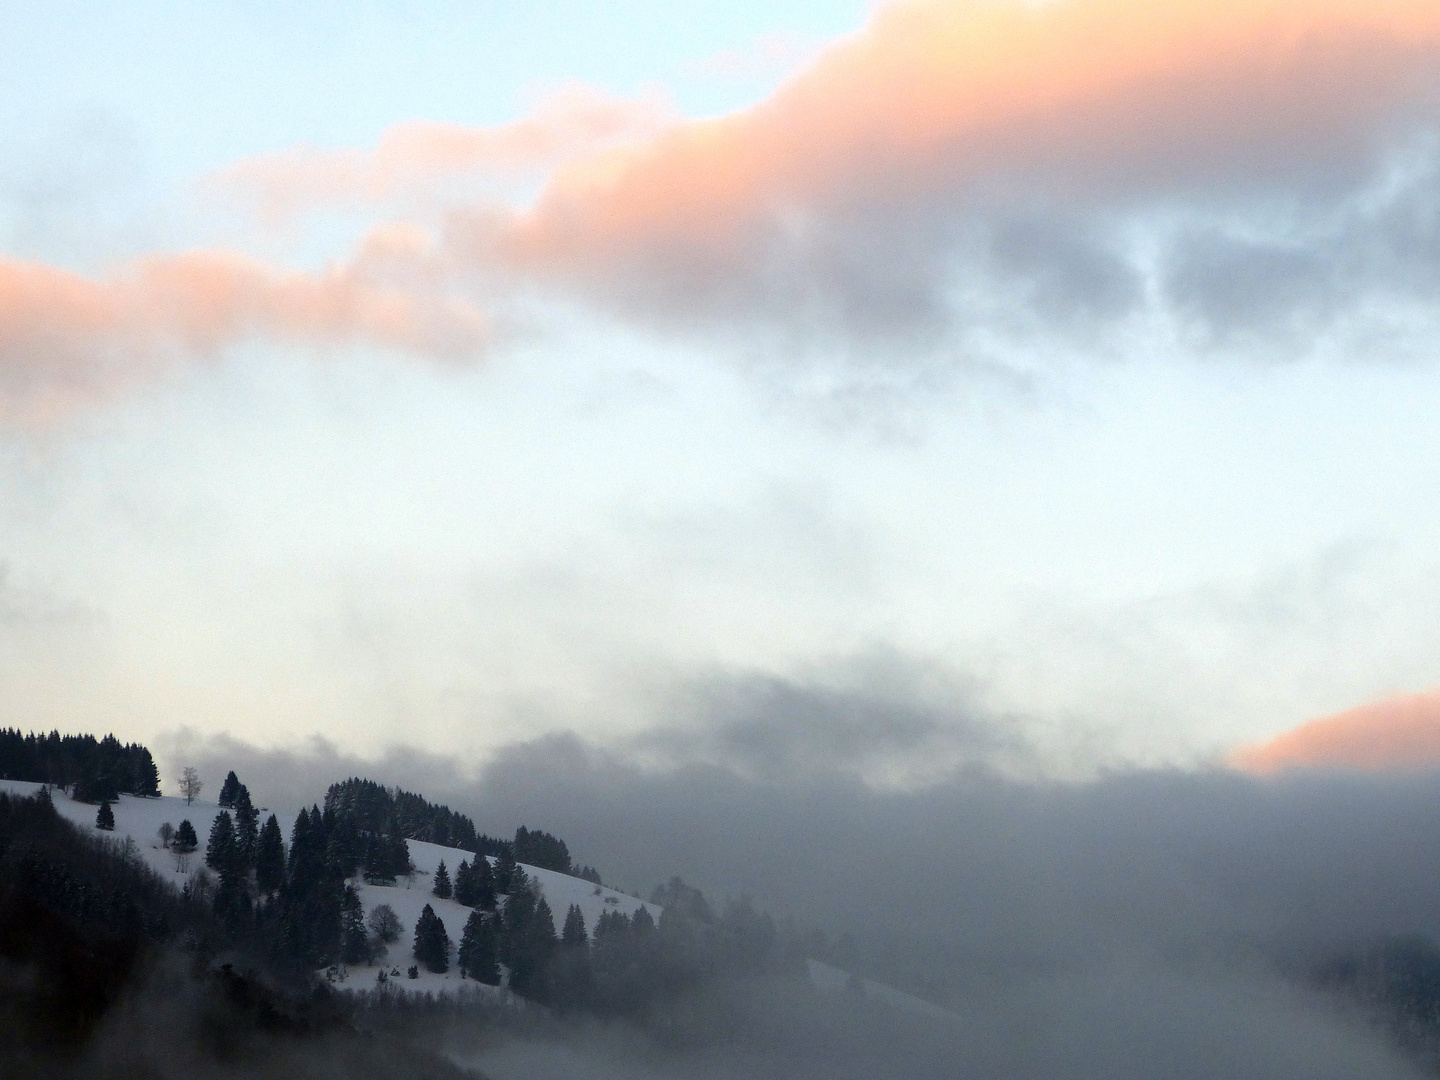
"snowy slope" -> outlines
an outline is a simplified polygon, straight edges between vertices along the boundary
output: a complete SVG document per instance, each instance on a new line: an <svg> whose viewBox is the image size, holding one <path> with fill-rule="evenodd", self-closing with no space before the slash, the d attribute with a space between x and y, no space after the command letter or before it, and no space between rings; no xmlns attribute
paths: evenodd
<svg viewBox="0 0 1440 1080"><path fill-rule="evenodd" d="M399 940L390 946L385 964L349 968L334 974L345 989L365 990L375 986L378 970L399 971L399 979L389 984L400 991L436 993L463 987L491 992L472 980L460 980L452 948L450 970L441 976L420 969L417 980L405 978L406 969L415 963L411 952L414 926L427 902L441 919L455 949L471 909L433 895L433 875L443 859L452 881L461 860L474 862L474 853L409 839L408 848L416 872L393 886L375 886L352 879L366 912L383 903L392 906L404 928ZM145 799L123 795L112 806L115 817L114 839L133 838L138 855L178 888L203 865L206 843L212 823L220 808L216 803L170 796ZM643 905L658 922L663 909L626 894L553 871L521 864L527 875L539 885L554 914L558 932L570 904L580 905L588 932L593 930L603 910L618 910L630 916ZM176 826L186 818L192 823L201 844L189 857L189 873L178 871L175 856L161 846L158 831L163 822ZM864 980L865 996L903 1010L935 1016L948 1014L924 1000L870 980ZM51 792L56 811L79 826L95 832L96 804L78 803L59 790ZM812 959L809 964L811 983L824 992L847 992L848 974ZM0 780L0 791L31 796L43 785L19 781ZM288 839L293 826L294 814L278 815L283 833Z"/></svg>
<svg viewBox="0 0 1440 1080"><path fill-rule="evenodd" d="M123 795L111 806L116 820L114 833L106 834L94 827L98 805L76 802L59 789L52 792L53 804L59 814L83 828L121 840L128 836L135 841L137 852L149 865L179 887L187 880L188 874L178 870L175 855L162 847L158 831L163 822L177 827L182 820L190 820L199 840L199 848L188 857L189 874L202 867L210 829L221 808L216 803L199 800L187 805L185 799L173 796L146 798ZM0 780L0 790L24 796L34 795L43 785L19 781ZM283 833L288 837L293 821L293 815L278 815ZM261 816L261 823L270 815L267 809Z"/></svg>
<svg viewBox="0 0 1440 1080"><path fill-rule="evenodd" d="M402 978L397 988L419 992L454 990L462 984L452 950L450 971L440 976L420 969L417 980L405 978L406 969L415 963L411 954L414 927L425 905L429 904L443 923L453 945L456 949L471 909L433 895L434 874L443 859L452 882L460 861L474 862L475 854L467 851L409 839L408 848L416 873L390 887L355 883L367 915L377 904L390 904L404 928L401 939L389 947L385 970L392 973L397 968ZM663 909L612 889L600 888L587 881L521 863L527 875L538 883L556 918L557 932L571 903L580 905L588 931L593 928L603 910L619 910L630 916L643 905L657 921ZM366 989L374 985L381 965L349 967L342 975L346 989ZM475 989L480 985L465 979L464 985Z"/></svg>

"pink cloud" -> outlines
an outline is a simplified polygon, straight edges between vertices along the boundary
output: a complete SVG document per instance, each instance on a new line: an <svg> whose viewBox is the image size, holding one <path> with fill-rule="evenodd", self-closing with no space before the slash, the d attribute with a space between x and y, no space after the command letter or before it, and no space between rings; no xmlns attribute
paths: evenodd
<svg viewBox="0 0 1440 1080"><path fill-rule="evenodd" d="M862 32L837 42L771 96L750 108L719 118L676 122L654 103L616 101L586 90L565 91L515 123L484 129L418 121L392 128L372 151L295 150L240 162L216 180L281 216L312 205L370 203L459 177L540 172L539 196L519 208L491 201L453 207L438 252L416 244L403 228L378 230L349 263L321 276L289 274L227 255L155 256L95 280L24 262L0 263L0 394L42 396L43 387L140 371L180 352L204 353L249 335L326 344L362 340L432 356L473 351L485 332L476 307L452 299L462 286L493 304L512 289L534 297L566 291L600 305L663 320L819 312L818 318L923 320L943 306L927 293L949 260L944 231L968 215L1030 199L1060 207L1174 205L1215 190L1273 184L1300 194L1321 175L1365 171L1395 131L1434 123L1440 88L1440 5L1431 0L1052 0L910 0L881 8ZM1027 241L1034 259L1072 260L1087 283L1109 264L1079 241L1058 256L1042 247L1054 232L1040 227Z"/></svg>
<svg viewBox="0 0 1440 1080"><path fill-rule="evenodd" d="M1242 748L1232 755L1232 764L1250 773L1269 774L1291 768L1320 768L1370 771L1431 769L1440 767L1440 689L1371 703L1302 725L1265 743Z"/></svg>
<svg viewBox="0 0 1440 1080"><path fill-rule="evenodd" d="M418 120L387 128L374 150L300 148L244 159L208 179L207 185L254 203L264 216L282 219L314 206L377 203L436 182L473 175L509 177L543 173L561 161L620 142L651 136L674 119L671 110L657 99L625 100L608 97L585 86L562 89L543 100L531 115L511 123L486 127Z"/></svg>
<svg viewBox="0 0 1440 1080"><path fill-rule="evenodd" d="M97 396L156 371L176 357L206 355L239 340L259 338L319 345L369 344L437 358L453 358L473 354L485 341L487 328L471 306L370 284L356 269L337 269L317 276L276 270L237 255L217 251L146 257L98 280L34 262L0 259L0 392L11 415L40 420L68 408L76 399Z"/></svg>
<svg viewBox="0 0 1440 1080"><path fill-rule="evenodd" d="M883 8L863 33L837 44L767 101L728 117L678 124L650 141L572 160L559 167L537 202L484 242L512 266L530 273L602 276L675 257L731 269L755 248L810 220L917 202L962 189L998 196L1018 190L1088 198L1149 185L1162 189L1280 173L1292 176L1361 154L1401 111L1432 99L1440 58L1440 5L1414 0L1184 0L1162 4L1127 0L1056 0L1041 6L1012 3L910 2Z"/></svg>

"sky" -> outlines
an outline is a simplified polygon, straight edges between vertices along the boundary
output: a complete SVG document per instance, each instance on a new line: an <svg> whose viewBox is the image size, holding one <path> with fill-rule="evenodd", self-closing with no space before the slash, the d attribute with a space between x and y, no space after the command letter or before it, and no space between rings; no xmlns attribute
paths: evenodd
<svg viewBox="0 0 1440 1080"><path fill-rule="evenodd" d="M836 768L895 790L933 783L976 766L1015 776L1075 778L1124 767L1440 764L1440 584L1435 284L1440 280L1440 10L1417 0L1093 0L806 3L23 4L0 1L0 725L114 732L164 747L338 748L365 761L408 749L475 768L510 747L568 735L642 765L712 763L760 780Z"/></svg>

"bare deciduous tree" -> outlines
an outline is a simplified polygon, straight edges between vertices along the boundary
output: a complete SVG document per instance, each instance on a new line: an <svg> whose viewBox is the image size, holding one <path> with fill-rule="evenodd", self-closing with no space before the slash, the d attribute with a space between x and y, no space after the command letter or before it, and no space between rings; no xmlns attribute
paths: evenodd
<svg viewBox="0 0 1440 1080"><path fill-rule="evenodd" d="M169 822L165 822L158 828L158 835L164 848L168 849L174 837L175 831L174 827Z"/></svg>
<svg viewBox="0 0 1440 1080"><path fill-rule="evenodd" d="M403 925L391 906L387 904L379 904L370 911L368 922L369 928L382 943L393 943L398 939L403 929Z"/></svg>
<svg viewBox="0 0 1440 1080"><path fill-rule="evenodd" d="M183 770L179 783L180 792L185 798L188 806L199 796L203 786L196 769L187 765Z"/></svg>

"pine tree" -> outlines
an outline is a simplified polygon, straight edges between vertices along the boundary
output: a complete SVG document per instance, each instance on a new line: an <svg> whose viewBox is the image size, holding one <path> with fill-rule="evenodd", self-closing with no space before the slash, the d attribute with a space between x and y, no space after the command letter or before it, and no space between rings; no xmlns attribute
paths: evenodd
<svg viewBox="0 0 1440 1080"><path fill-rule="evenodd" d="M352 886L345 885L340 904L341 932L341 960L348 964L359 964L367 961L369 951L363 907L358 895Z"/></svg>
<svg viewBox="0 0 1440 1080"><path fill-rule="evenodd" d="M233 822L229 812L223 810L215 817L209 836L204 863L218 874L222 881L231 881L235 880L237 866Z"/></svg>
<svg viewBox="0 0 1440 1080"><path fill-rule="evenodd" d="M227 774L217 801L219 806L225 808L234 808L236 797L241 786L236 773L232 770Z"/></svg>
<svg viewBox="0 0 1440 1080"><path fill-rule="evenodd" d="M293 832L284 884L280 892L281 934L285 949L295 961L312 968L328 965L338 960L342 942L340 910L344 889L344 879L326 859L326 828L318 805L298 814Z"/></svg>
<svg viewBox="0 0 1440 1080"><path fill-rule="evenodd" d="M508 916L511 906L519 897L533 897L533 906L513 934L510 944L510 986L517 994L536 999L546 999L548 990L547 973L556 942L553 915L546 899L542 896L535 898L527 888L511 895L505 907Z"/></svg>
<svg viewBox="0 0 1440 1080"><path fill-rule="evenodd" d="M481 910L494 912L497 906L497 900L494 876L488 858L481 854L477 858L472 872L475 892L474 906Z"/></svg>
<svg viewBox="0 0 1440 1080"><path fill-rule="evenodd" d="M160 793L158 769L148 749L142 746L136 746L134 755L133 782L134 794L143 797L158 797Z"/></svg>
<svg viewBox="0 0 1440 1080"><path fill-rule="evenodd" d="M96 822L96 827L102 830L109 831L113 831L115 827L115 822L113 812L109 801L102 801L97 813Z"/></svg>
<svg viewBox="0 0 1440 1080"><path fill-rule="evenodd" d="M277 892L283 886L285 874L285 852L280 827L277 818L273 813L260 831L256 847L255 866L257 888L264 894Z"/></svg>
<svg viewBox="0 0 1440 1080"><path fill-rule="evenodd" d="M415 959L433 973L444 973L448 968L448 957L451 945L442 920L435 913L430 905L426 904L416 924L413 948Z"/></svg>
<svg viewBox="0 0 1440 1080"><path fill-rule="evenodd" d="M473 870L467 860L462 860L457 869L454 877L453 894L454 901L464 906L474 907L476 895Z"/></svg>
<svg viewBox="0 0 1440 1080"><path fill-rule="evenodd" d="M496 917L477 910L471 912L464 929L457 959L463 975L489 985L500 985L500 975L498 962Z"/></svg>
<svg viewBox="0 0 1440 1080"><path fill-rule="evenodd" d="M494 883L495 891L499 894L508 895L517 890L516 877L521 876L512 851L508 845L500 851L494 871Z"/></svg>
<svg viewBox="0 0 1440 1080"><path fill-rule="evenodd" d="M568 909L561 936L562 944L570 948L580 948L588 945L588 939L583 914L579 906L575 904L571 904Z"/></svg>
<svg viewBox="0 0 1440 1080"><path fill-rule="evenodd" d="M258 852L258 813L254 807L247 788L241 783L236 796L234 806L235 814L234 831L237 864L241 871L246 874L255 867L255 863Z"/></svg>
<svg viewBox="0 0 1440 1080"><path fill-rule="evenodd" d="M434 876L433 894L438 898L449 899L452 893L451 882L443 859L439 864Z"/></svg>
<svg viewBox="0 0 1440 1080"><path fill-rule="evenodd" d="M634 937L641 938L656 930L656 924L654 919L650 914L647 908L642 905L634 912L631 921L631 931Z"/></svg>
<svg viewBox="0 0 1440 1080"><path fill-rule="evenodd" d="M176 829L173 844L174 849L182 853L194 852L198 846L198 837L192 823L187 819L183 819Z"/></svg>

